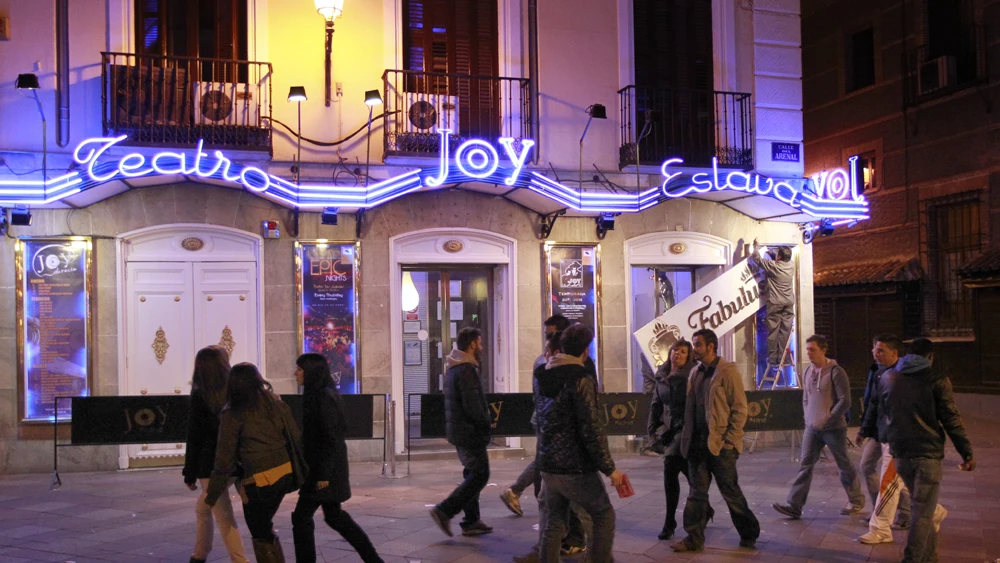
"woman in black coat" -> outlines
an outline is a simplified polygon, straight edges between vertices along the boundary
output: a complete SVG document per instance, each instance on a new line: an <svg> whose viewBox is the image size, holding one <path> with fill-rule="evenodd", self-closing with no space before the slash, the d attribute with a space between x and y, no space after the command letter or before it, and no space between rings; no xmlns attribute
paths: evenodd
<svg viewBox="0 0 1000 563"><path fill-rule="evenodd" d="M184 467L182 472L186 486L192 491L197 491L199 480L203 491L197 500L195 509L197 520L195 544L190 563L204 563L212 548L214 532L213 519L218 524L219 532L233 563L248 563L234 514L227 483L219 500L213 507L206 504L208 483L214 466L219 426L219 415L226 401L226 382L230 368L228 354L222 347L210 346L197 352L192 380L191 405Z"/></svg>
<svg viewBox="0 0 1000 563"><path fill-rule="evenodd" d="M303 389L303 440L304 456L310 471L300 492L298 502L292 516L296 561L300 563L312 563L316 561L313 514L322 506L325 522L344 537L359 554L365 563L382 563L381 559L366 534L340 506L351 497L347 449L345 440L346 422L339 394L332 378L327 360L321 354L309 353L297 358L296 380Z"/></svg>

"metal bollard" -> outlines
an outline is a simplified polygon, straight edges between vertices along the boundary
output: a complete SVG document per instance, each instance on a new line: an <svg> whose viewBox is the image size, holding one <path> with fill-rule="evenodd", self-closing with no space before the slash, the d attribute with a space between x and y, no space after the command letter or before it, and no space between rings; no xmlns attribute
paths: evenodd
<svg viewBox="0 0 1000 563"><path fill-rule="evenodd" d="M384 432L385 437L384 444L384 459L381 478L394 479L405 477L405 475L397 475L396 470L394 422L395 422L395 401L391 399L391 395L386 395L386 412Z"/></svg>

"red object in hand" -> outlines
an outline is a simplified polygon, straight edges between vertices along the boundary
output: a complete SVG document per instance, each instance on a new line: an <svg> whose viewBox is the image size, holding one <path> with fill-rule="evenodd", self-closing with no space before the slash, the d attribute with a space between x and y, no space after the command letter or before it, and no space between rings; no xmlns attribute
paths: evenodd
<svg viewBox="0 0 1000 563"><path fill-rule="evenodd" d="M623 474L621 483L616 489L620 498L626 498L630 497L634 495L634 490L630 483L630 481L627 474Z"/></svg>

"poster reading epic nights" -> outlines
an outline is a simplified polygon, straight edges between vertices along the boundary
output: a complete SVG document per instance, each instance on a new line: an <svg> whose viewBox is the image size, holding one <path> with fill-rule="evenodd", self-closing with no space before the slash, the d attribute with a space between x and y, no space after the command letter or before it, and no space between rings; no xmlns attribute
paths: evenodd
<svg viewBox="0 0 1000 563"><path fill-rule="evenodd" d="M88 320L89 308L88 265L90 242L86 240L21 240L21 273L23 332L22 362L24 378L24 420L51 420L56 414L53 402L55 397L85 396L89 395L88 376ZM61 402L58 414L59 419L70 416L70 401Z"/></svg>
<svg viewBox="0 0 1000 563"><path fill-rule="evenodd" d="M598 339L597 270L597 246L546 245L547 285L550 295L548 310L549 315L562 314L572 323L581 323L593 330L594 338L589 350L589 356L599 368L600 366L598 355L599 345Z"/></svg>
<svg viewBox="0 0 1000 563"><path fill-rule="evenodd" d="M319 353L326 357L330 365L332 375L342 394L360 394L360 384L356 368L356 323L355 274L357 247L353 244L308 243L298 245L301 282L301 332L303 339L302 349L304 353Z"/></svg>

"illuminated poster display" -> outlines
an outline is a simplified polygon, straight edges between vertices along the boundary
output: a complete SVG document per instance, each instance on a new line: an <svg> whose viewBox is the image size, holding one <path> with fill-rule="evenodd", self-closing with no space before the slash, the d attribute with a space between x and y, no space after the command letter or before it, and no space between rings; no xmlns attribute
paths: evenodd
<svg viewBox="0 0 1000 563"><path fill-rule="evenodd" d="M357 312L356 279L358 272L358 246L354 243L335 243L314 242L310 243L296 243L299 293L299 336L303 353L319 353L326 357L339 390L343 394L357 394L361 392L357 366Z"/></svg>
<svg viewBox="0 0 1000 563"><path fill-rule="evenodd" d="M598 368L598 373L600 378L599 345L600 334L599 309L599 246L545 244L546 264L545 277L547 296L546 316L562 314L572 323L581 323L593 330L594 338L589 350L589 356Z"/></svg>
<svg viewBox="0 0 1000 563"><path fill-rule="evenodd" d="M56 415L54 397L89 396L90 280L91 241L87 240L51 239L26 239L19 242L18 264L19 362L23 393L23 420L52 420ZM60 403L58 415L60 419L70 416L70 401Z"/></svg>

